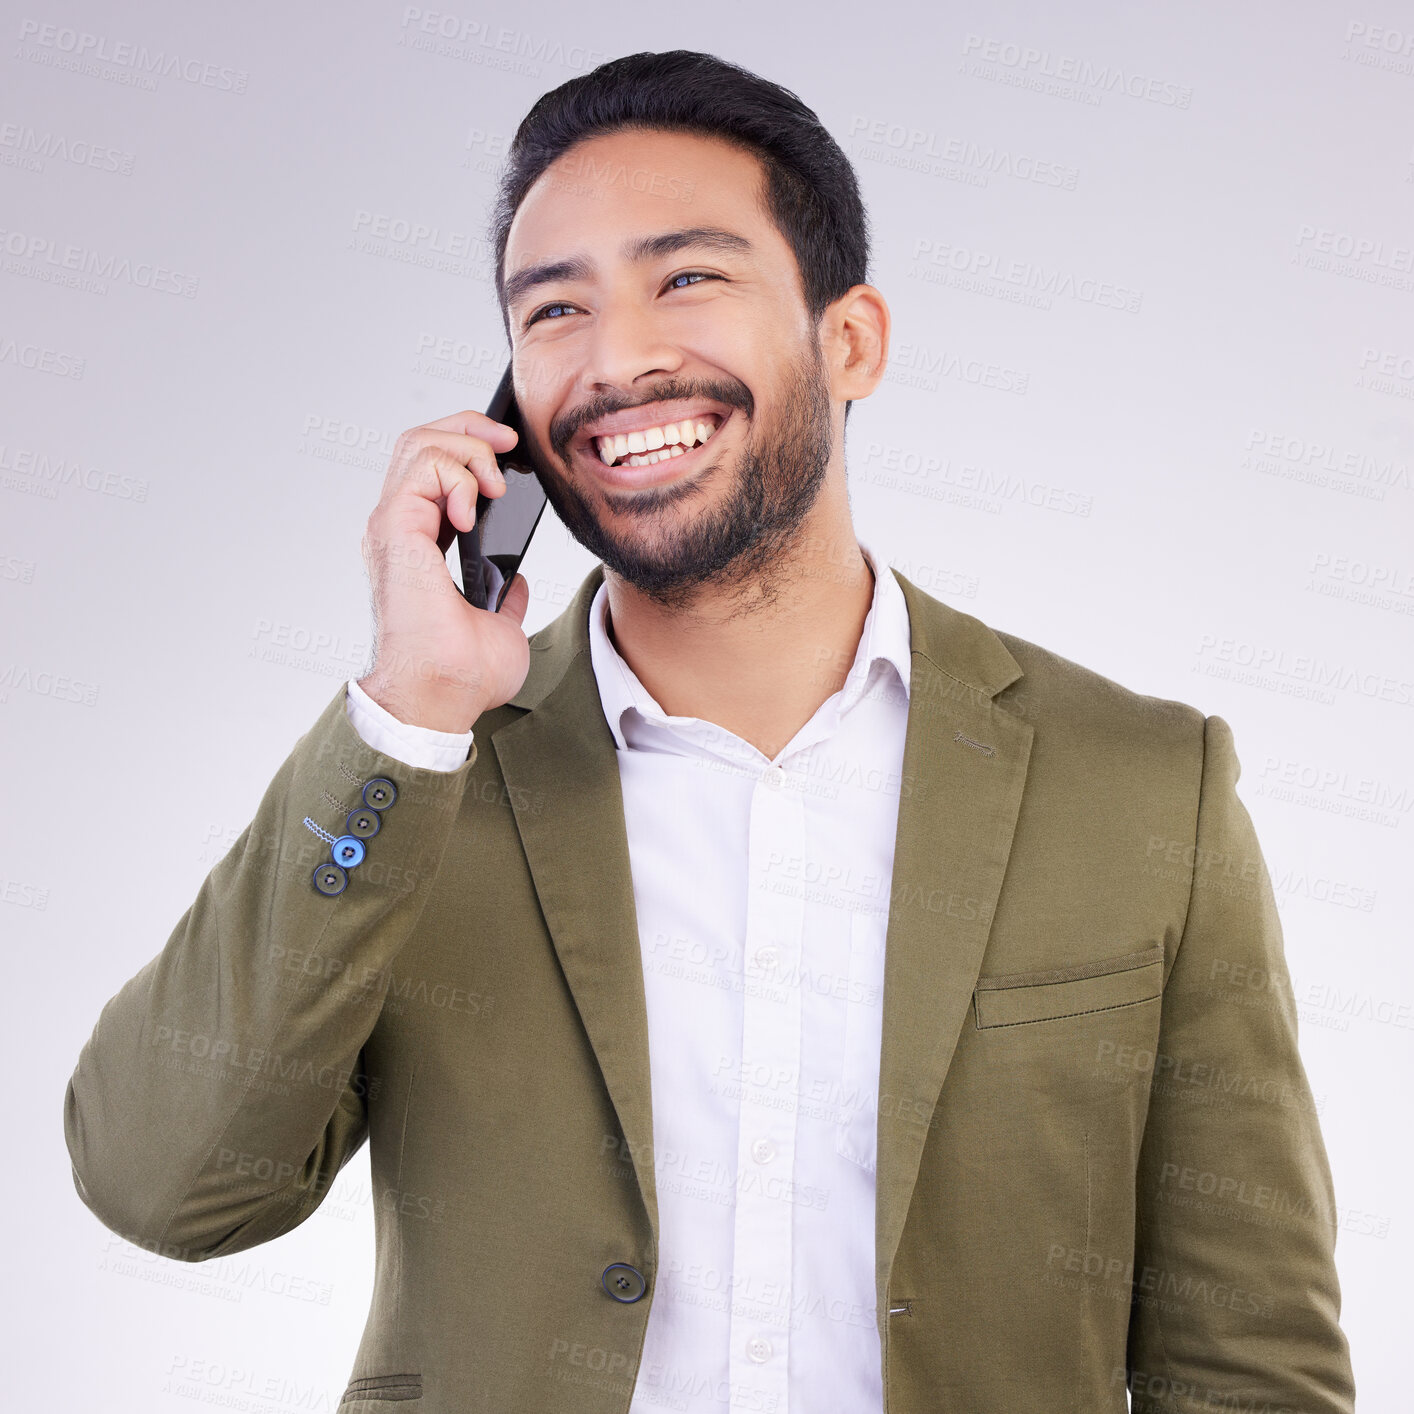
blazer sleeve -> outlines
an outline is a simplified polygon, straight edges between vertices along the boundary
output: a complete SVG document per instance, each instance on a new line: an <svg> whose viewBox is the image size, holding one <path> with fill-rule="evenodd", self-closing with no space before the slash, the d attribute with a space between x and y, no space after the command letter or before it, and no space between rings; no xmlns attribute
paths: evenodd
<svg viewBox="0 0 1414 1414"><path fill-rule="evenodd" d="M63 1124L77 1193L113 1232L177 1260L199 1261L255 1246L295 1227L318 1207L339 1170L368 1136L368 1104L381 1079L367 1071L364 1050L393 977L393 963L417 922L442 857L477 753L474 745L462 767L444 772L407 765L365 743L349 721L343 685L308 733L301 737L265 792L251 823L211 871L164 946L103 1008L66 1087ZM333 837L347 833L347 815L365 805L362 788L379 777L396 787L342 892L330 895L314 887L315 869L331 861L330 844L305 825L307 816ZM387 800L387 787L376 787L372 799Z"/></svg>
<svg viewBox="0 0 1414 1414"><path fill-rule="evenodd" d="M1241 770L1228 723L1210 715L1206 728L1188 917L1165 985L1136 1190L1136 1242L1127 1370L1134 1414L1180 1414L1222 1407L1327 1414L1354 1410L1354 1384L1347 1343L1339 1324L1340 1295L1335 1262L1335 1198L1318 1116L1298 1050L1296 1013L1272 886L1250 818L1235 789Z"/></svg>

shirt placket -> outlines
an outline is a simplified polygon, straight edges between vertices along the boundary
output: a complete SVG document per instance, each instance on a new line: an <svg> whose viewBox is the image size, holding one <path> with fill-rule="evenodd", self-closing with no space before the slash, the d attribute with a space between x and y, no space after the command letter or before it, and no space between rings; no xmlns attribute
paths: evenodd
<svg viewBox="0 0 1414 1414"><path fill-rule="evenodd" d="M801 1034L800 966L804 927L804 898L792 878L805 862L805 800L789 786L786 773L778 764L764 767L752 794L748 849L749 874L744 959L740 1113L738 1135L729 1375L733 1406L787 1414L791 1317L792 1225Z"/></svg>

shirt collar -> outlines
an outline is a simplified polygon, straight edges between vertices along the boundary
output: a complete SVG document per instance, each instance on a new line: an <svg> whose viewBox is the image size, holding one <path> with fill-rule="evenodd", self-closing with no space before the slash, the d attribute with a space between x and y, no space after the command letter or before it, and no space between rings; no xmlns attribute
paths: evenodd
<svg viewBox="0 0 1414 1414"><path fill-rule="evenodd" d="M874 573L874 590L853 663L843 686L834 700L835 719L849 711L880 676L895 676L906 698L910 686L911 636L907 605L895 575L861 540L858 545ZM634 749L635 728L646 722L670 729L690 719L668 717L615 648L604 625L608 606L607 583L600 584L589 607L588 625L591 660L603 709L618 749Z"/></svg>

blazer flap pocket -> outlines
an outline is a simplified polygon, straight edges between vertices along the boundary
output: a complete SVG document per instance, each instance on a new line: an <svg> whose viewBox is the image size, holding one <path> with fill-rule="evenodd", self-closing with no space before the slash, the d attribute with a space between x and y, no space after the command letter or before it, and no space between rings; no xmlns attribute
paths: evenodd
<svg viewBox="0 0 1414 1414"><path fill-rule="evenodd" d="M974 994L975 1022L980 1029L1056 1019L1135 1004L1161 996L1162 990L1164 947L1160 942L1139 951L1064 968L979 978Z"/></svg>

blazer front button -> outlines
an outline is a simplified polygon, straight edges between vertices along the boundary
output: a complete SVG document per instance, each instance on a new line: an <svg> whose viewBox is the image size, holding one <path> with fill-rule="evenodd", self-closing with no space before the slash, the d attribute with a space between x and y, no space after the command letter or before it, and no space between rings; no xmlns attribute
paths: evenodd
<svg viewBox="0 0 1414 1414"><path fill-rule="evenodd" d="M393 782L386 778L373 778L363 786L362 799L365 805L375 810L382 811L392 806L397 799L397 788Z"/></svg>
<svg viewBox="0 0 1414 1414"><path fill-rule="evenodd" d="M332 897L339 894L347 887L348 877L344 870L332 862L324 862L316 868L313 875L314 886L319 893Z"/></svg>
<svg viewBox="0 0 1414 1414"><path fill-rule="evenodd" d="M604 1289L613 1299L625 1303L631 1303L641 1299L646 1289L646 1282L640 1271L631 1265L624 1263L613 1263L604 1269L600 1280Z"/></svg>

